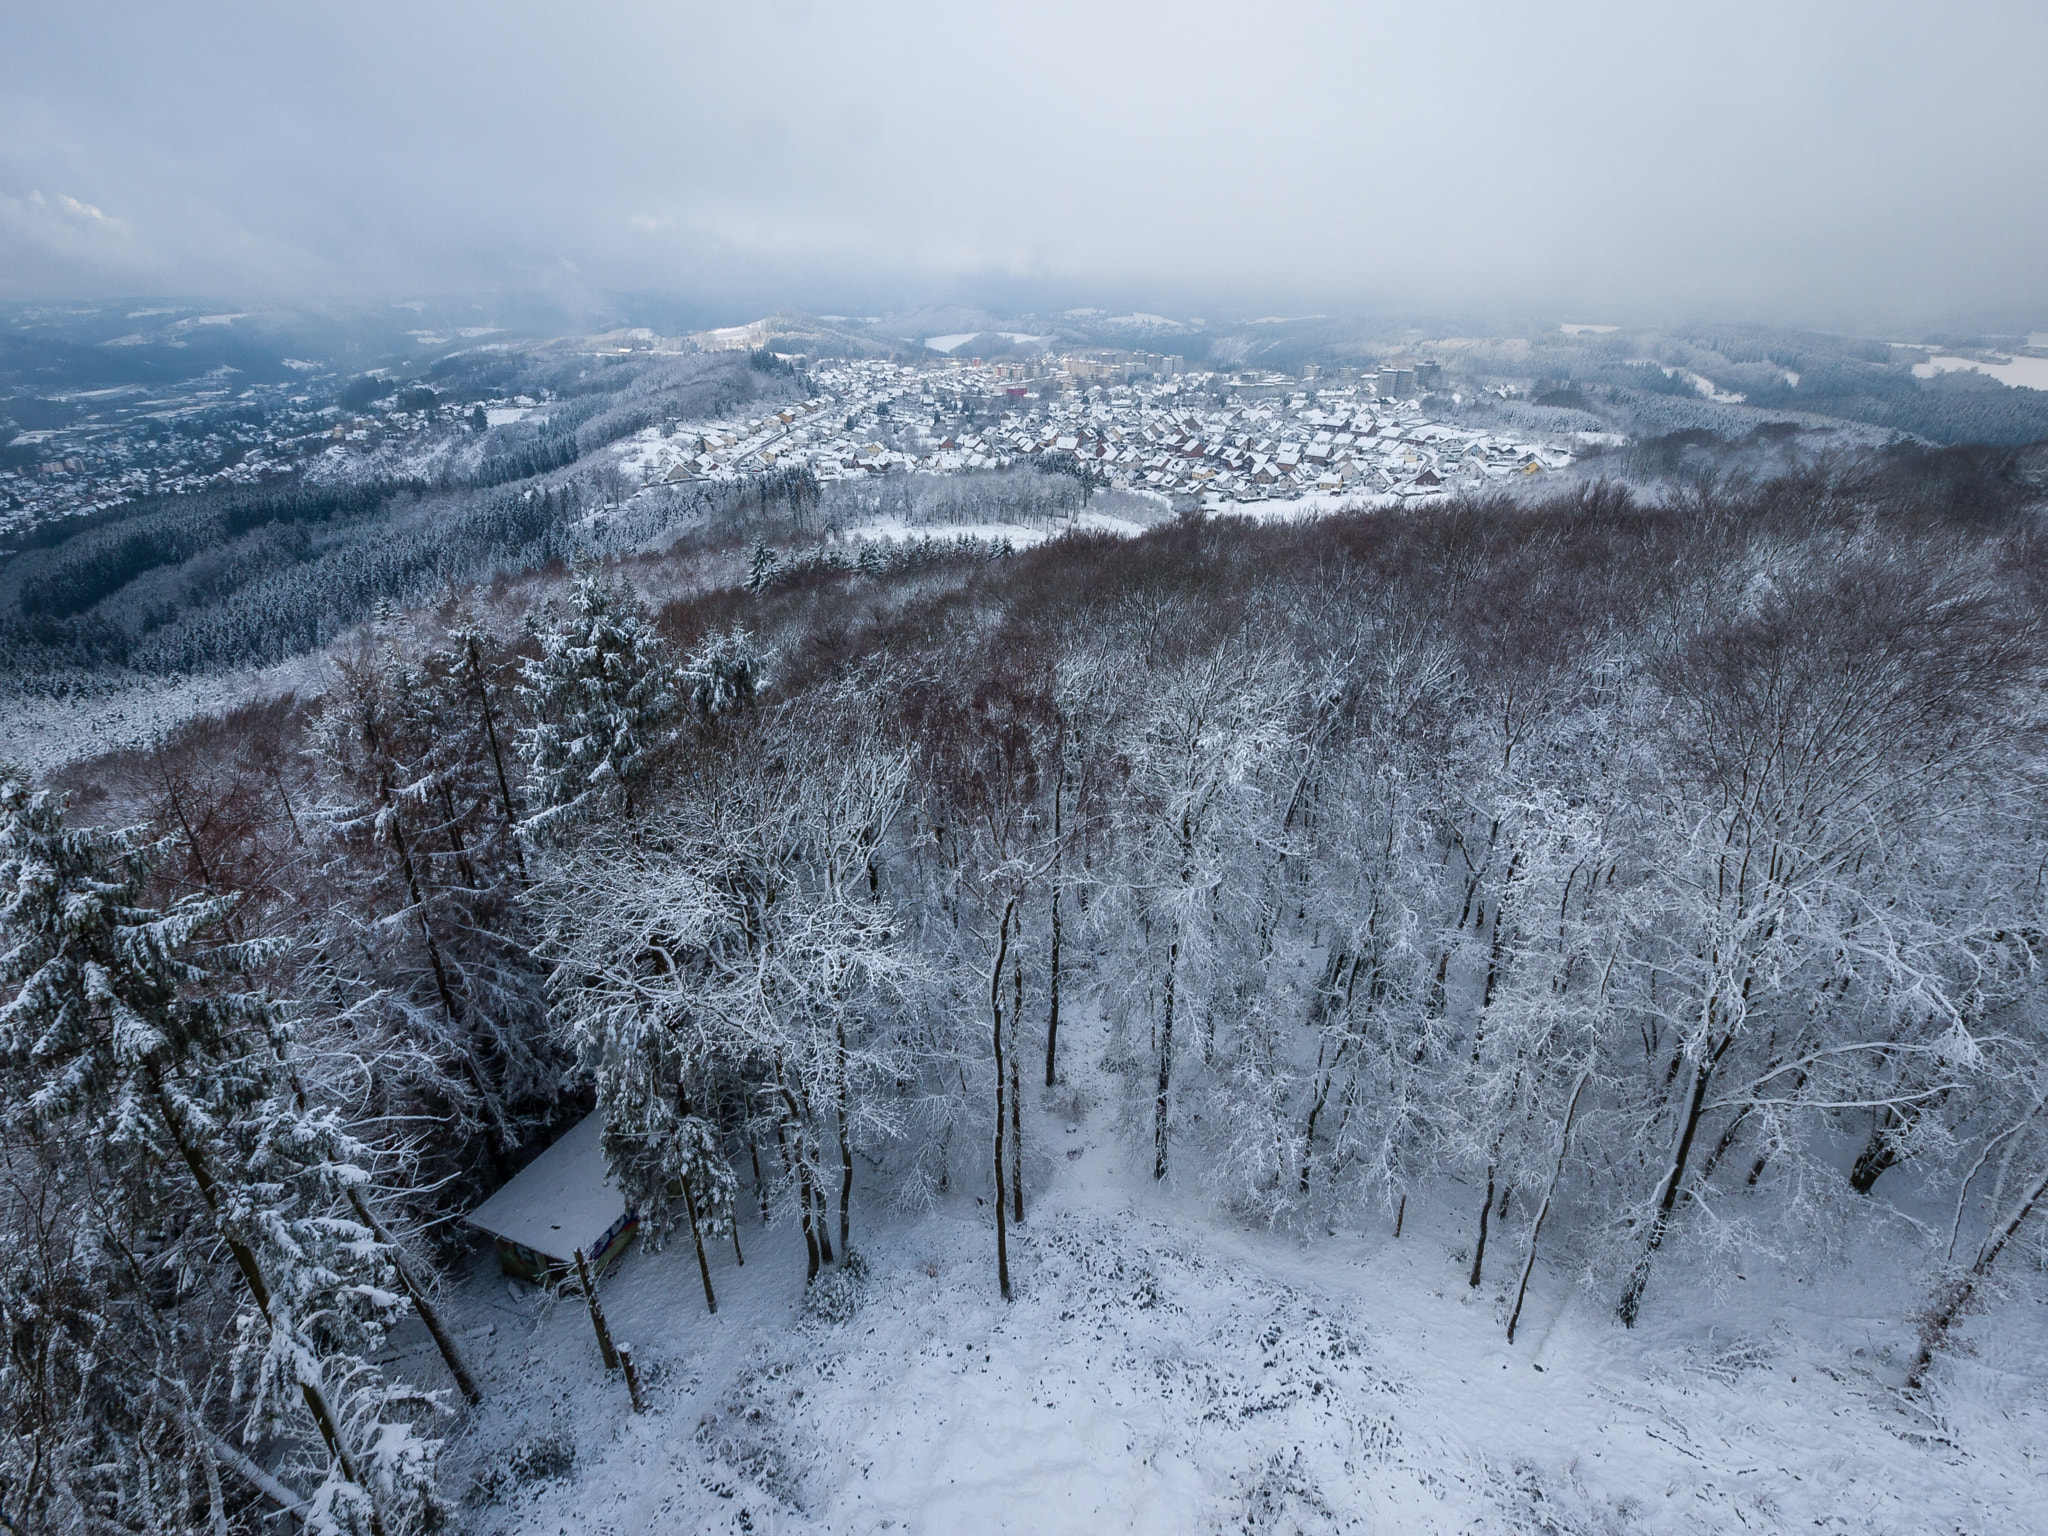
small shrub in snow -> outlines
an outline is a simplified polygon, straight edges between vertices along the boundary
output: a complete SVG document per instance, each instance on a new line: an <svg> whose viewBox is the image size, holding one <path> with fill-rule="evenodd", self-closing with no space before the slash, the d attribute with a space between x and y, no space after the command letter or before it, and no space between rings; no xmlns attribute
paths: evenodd
<svg viewBox="0 0 2048 1536"><path fill-rule="evenodd" d="M474 1504L495 1502L520 1487L566 1477L575 1470L576 1446L572 1436L555 1429L532 1434L518 1441L507 1455L480 1468L474 1478L470 1499Z"/></svg>
<svg viewBox="0 0 2048 1536"><path fill-rule="evenodd" d="M849 1250L839 1268L821 1273L805 1290L802 1310L806 1318L830 1324L841 1324L851 1320L864 1302L870 1274L866 1259L857 1251Z"/></svg>
<svg viewBox="0 0 2048 1536"><path fill-rule="evenodd" d="M1306 1536L1313 1532L1335 1532L1343 1528L1310 1469L1306 1467L1299 1446L1288 1452L1275 1452L1245 1497L1243 1515L1237 1528L1249 1536Z"/></svg>
<svg viewBox="0 0 2048 1536"><path fill-rule="evenodd" d="M576 1448L573 1438L561 1432L551 1432L531 1438L517 1446L508 1462L508 1469L515 1483L526 1484L564 1476L573 1470L576 1459Z"/></svg>

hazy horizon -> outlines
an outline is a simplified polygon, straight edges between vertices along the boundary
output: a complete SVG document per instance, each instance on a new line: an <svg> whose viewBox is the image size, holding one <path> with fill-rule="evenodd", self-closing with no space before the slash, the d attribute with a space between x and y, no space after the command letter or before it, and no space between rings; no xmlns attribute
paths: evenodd
<svg viewBox="0 0 2048 1536"><path fill-rule="evenodd" d="M1018 311L1104 303L1168 312L1546 315L1630 325L1708 316L1855 328L1997 321L2013 330L2048 325L2037 257L2048 235L2048 95L2032 77L2048 51L2048 10L2011 3L1952 8L1727 5L1691 19L1594 4L1562 14L1499 4L1410 8L1116 9L1058 4L990 17L898 4L845 13L806 3L764 10L627 5L572 19L526 4L303 13L224 3L197 15L93 5L21 13L10 27L16 66L0 92L0 298L24 303L177 294L372 299L459 293L537 294L564 306L630 293L682 295L707 324L781 307L875 312L950 301Z"/></svg>

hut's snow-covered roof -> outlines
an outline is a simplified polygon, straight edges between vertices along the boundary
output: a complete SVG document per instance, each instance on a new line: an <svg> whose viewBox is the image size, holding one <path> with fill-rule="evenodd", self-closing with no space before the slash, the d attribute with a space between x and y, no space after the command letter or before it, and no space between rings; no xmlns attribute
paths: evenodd
<svg viewBox="0 0 2048 1536"><path fill-rule="evenodd" d="M602 1112L592 1112L575 1125L465 1219L470 1225L563 1263L572 1263L576 1249L592 1251L626 1212L625 1202L608 1177L601 1146Z"/></svg>

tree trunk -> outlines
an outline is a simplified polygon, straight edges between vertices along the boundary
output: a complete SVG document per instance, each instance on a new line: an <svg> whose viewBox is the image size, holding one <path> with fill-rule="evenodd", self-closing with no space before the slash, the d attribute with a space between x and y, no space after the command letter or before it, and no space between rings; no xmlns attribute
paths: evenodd
<svg viewBox="0 0 2048 1536"><path fill-rule="evenodd" d="M483 1397L438 1309L424 1286L414 1274L411 1264L358 1190L351 1188L350 1201L359 1218L380 1242L391 1250L395 1267L410 1299L434 1341L464 1398L473 1405L481 1404Z"/></svg>
<svg viewBox="0 0 2048 1536"><path fill-rule="evenodd" d="M1323 1045L1320 1041L1316 1091L1305 1123L1301 1170L1298 1181L1298 1192L1305 1195L1310 1189L1315 1137L1318 1120L1325 1106L1331 1074L1323 1070L1322 1055Z"/></svg>
<svg viewBox="0 0 2048 1536"><path fill-rule="evenodd" d="M1062 769L1056 778L1053 789L1054 827L1054 861L1050 909L1049 992L1048 1021L1045 1063L1045 1086L1052 1089L1056 1084L1056 1046L1060 1020L1062 920L1061 901L1064 860L1063 827L1064 733L1062 739Z"/></svg>
<svg viewBox="0 0 2048 1536"><path fill-rule="evenodd" d="M829 1201L826 1191L821 1183L813 1183L811 1187L817 1210L817 1239L821 1259L825 1264L835 1262L835 1255L830 1234Z"/></svg>
<svg viewBox="0 0 2048 1536"><path fill-rule="evenodd" d="M459 1028L458 1011L447 976L436 936L429 921L423 894L404 834L399 812L388 793L383 796L393 844L413 906L435 980L438 994L451 1030Z"/></svg>
<svg viewBox="0 0 2048 1536"><path fill-rule="evenodd" d="M527 871L522 841L517 832L517 820L513 805L480 654L472 638L469 649L472 672L476 680L481 714L501 796L501 806L508 835L512 842L522 884L527 883Z"/></svg>
<svg viewBox="0 0 2048 1536"><path fill-rule="evenodd" d="M1486 1196L1481 1209L1468 1286L1476 1289L1481 1285L1484 1254L1496 1188L1494 1165L1488 1164Z"/></svg>
<svg viewBox="0 0 2048 1536"><path fill-rule="evenodd" d="M1883 1111L1876 1115L1869 1138L1853 1164L1850 1176L1851 1188L1860 1195L1869 1196L1877 1179L1898 1160L1898 1152L1892 1134L1906 1123L1891 1106L1886 1106Z"/></svg>
<svg viewBox="0 0 2048 1536"><path fill-rule="evenodd" d="M267 1324L276 1327L272 1311L272 1291L253 1250L225 1226L214 1179L197 1149L191 1145L153 1069L149 1077L159 1114L199 1188L203 1200ZM345 1479L359 1488L370 1505L373 1536L385 1536L382 1518L371 1487L343 1435L341 1418L327 1397L323 1383L305 1374L309 1363L301 1361L299 1382L302 1396L328 1450Z"/></svg>
<svg viewBox="0 0 2048 1536"><path fill-rule="evenodd" d="M411 1301L422 1319L465 1399L473 1405L481 1404L482 1395L425 1284L418 1279L407 1256L378 1217L360 1189L352 1186L347 1193L358 1218L391 1253L395 1267ZM287 1074L297 1107L303 1112L309 1103L301 1079L280 1043L276 1051Z"/></svg>
<svg viewBox="0 0 2048 1536"><path fill-rule="evenodd" d="M497 1133L491 1144L492 1165L503 1173L503 1148L517 1144L518 1137L513 1133L494 1094L486 1084L462 1024L437 939L428 918L426 904L403 831L401 817L386 787L381 800L388 815L393 844L412 902L444 1012L463 1071L477 1094Z"/></svg>
<svg viewBox="0 0 2048 1536"><path fill-rule="evenodd" d="M1664 1240L1682 1185L1690 1153L1698 1128L1714 1064L1733 1036L1729 1036L1711 1056L1696 1066L1695 1082L1675 1150L1672 1165L1663 1182L1644 1250L1633 1270L1616 1312L1626 1327L1634 1327L1654 1256Z"/></svg>
<svg viewBox="0 0 2048 1536"><path fill-rule="evenodd" d="M200 1427L188 1420L188 1460L197 1462L201 1471L207 1499L208 1523L213 1536L232 1536L226 1517L219 1467L220 1463L203 1433L196 1436L190 1432Z"/></svg>
<svg viewBox="0 0 2048 1536"><path fill-rule="evenodd" d="M1023 1008L1023 983L1020 946L1012 961L1014 990L1010 1024L1012 1040L1009 1055L1013 1210L1015 1221L1021 1225L1025 1218L1022 1164L1021 1094L1020 1075L1021 1041L1019 1037Z"/></svg>
<svg viewBox="0 0 2048 1536"><path fill-rule="evenodd" d="M169 771L161 747L156 750L157 767L164 783L168 800L184 834L192 864L202 883L210 889L215 885L213 875L207 864L176 787L175 781Z"/></svg>
<svg viewBox="0 0 2048 1536"><path fill-rule="evenodd" d="M1049 964L1049 999L1045 1070L1045 1085L1049 1088L1056 1086L1056 1053L1061 1001L1061 953L1062 931L1061 894L1059 886L1055 883L1051 899L1051 930ZM1059 878L1055 870L1055 882Z"/></svg>
<svg viewBox="0 0 2048 1536"><path fill-rule="evenodd" d="M480 883L468 854L451 788L444 782L442 786L442 798L451 849L455 856L464 885L472 890L480 889Z"/></svg>
<svg viewBox="0 0 2048 1536"><path fill-rule="evenodd" d="M837 1038L839 1081L839 1103L837 1107L838 1140L841 1163L841 1180L839 1194L839 1231L841 1252L850 1252L850 1197L854 1179L854 1165L850 1139L850 1093L847 1046L843 1013L837 1021Z"/></svg>
<svg viewBox="0 0 2048 1536"><path fill-rule="evenodd" d="M1713 1148L1701 1164L1696 1186L1704 1186L1711 1178L1719 1163L1734 1146L1752 1108L1750 1104L1743 1104L1733 1115Z"/></svg>
<svg viewBox="0 0 2048 1536"><path fill-rule="evenodd" d="M1909 1390L1920 1390L1936 1351L1945 1346L1950 1330L1971 1304L1978 1289L2002 1251L2043 1201L2048 1199L2048 1175L2044 1177L2004 1226L1981 1249L1970 1270L1948 1289L1929 1314L1921 1333L1921 1344L1905 1383Z"/></svg>
<svg viewBox="0 0 2048 1536"><path fill-rule="evenodd" d="M1349 1048L1349 1038L1340 1041L1336 1054L1325 1064L1327 1037L1324 1031L1336 1000L1339 978L1345 978L1344 994L1347 1007L1356 982L1359 962L1340 950L1333 953L1327 963L1322 985L1310 1010L1307 1025L1318 1032L1317 1086L1305 1124L1302 1164L1298 1190L1305 1195L1310 1187L1316 1130L1337 1069Z"/></svg>
<svg viewBox="0 0 2048 1536"><path fill-rule="evenodd" d="M579 1247L573 1254L604 1365L607 1370L619 1370L619 1359L594 1284L584 1251Z"/></svg>
<svg viewBox="0 0 2048 1536"><path fill-rule="evenodd" d="M1155 1104L1155 1180L1164 1180L1168 1166L1168 1118L1175 1001L1175 984L1179 943L1177 934L1169 949L1169 962L1165 972L1161 1040Z"/></svg>
<svg viewBox="0 0 2048 1536"><path fill-rule="evenodd" d="M704 1247L692 1185L686 1174L681 1182L701 1279L707 1302L708 1312L714 1316L717 1311L717 1304Z"/></svg>
<svg viewBox="0 0 2048 1536"><path fill-rule="evenodd" d="M286 811L295 846L303 846L304 841L289 794L285 788L281 775L273 767L267 773Z"/></svg>
<svg viewBox="0 0 2048 1536"><path fill-rule="evenodd" d="M806 1283L814 1282L821 1265L820 1250L814 1225L812 1197L807 1167L800 1160L797 1166L803 1230L807 1253Z"/></svg>
<svg viewBox="0 0 2048 1536"><path fill-rule="evenodd" d="M1486 982L1483 990L1482 1009L1490 1008L1496 994L1503 949L1506 907L1509 893L1522 862L1522 854L1518 851L1511 860L1495 905Z"/></svg>
<svg viewBox="0 0 2048 1536"><path fill-rule="evenodd" d="M639 1415L647 1411L638 1374L629 1345L621 1344L618 1349L621 1368L627 1384L633 1412Z"/></svg>
<svg viewBox="0 0 2048 1536"><path fill-rule="evenodd" d="M794 1145L785 1140L783 1123L778 1119L776 1130L786 1166L792 1167L797 1176L803 1227L807 1250L807 1284L817 1276L821 1261L830 1262L833 1256L825 1220L826 1203L823 1195L815 1189L811 1176L810 1162L803 1148L806 1120L802 1106L785 1081L779 1053L775 1063L777 1089L782 1099Z"/></svg>
<svg viewBox="0 0 2048 1536"><path fill-rule="evenodd" d="M306 1522L307 1504L302 1498L233 1445L209 1433L208 1444L215 1456L302 1525Z"/></svg>
<svg viewBox="0 0 2048 1536"><path fill-rule="evenodd" d="M759 1161L758 1145L750 1129L747 1137L753 1173L756 1181L758 1202L761 1221L765 1228L769 1219L769 1200Z"/></svg>
<svg viewBox="0 0 2048 1536"><path fill-rule="evenodd" d="M1561 1130L1552 1173L1532 1223L1527 1250L1514 1305L1507 1327L1507 1342L1512 1346L1536 1258L1538 1241L1561 1177L1568 1149L1569 1138L1580 1098L1591 1076L1589 1070L1581 1073L1572 1093Z"/></svg>
<svg viewBox="0 0 2048 1536"><path fill-rule="evenodd" d="M999 1288L1005 1302L1013 1300L1007 1254L1007 1198L1005 1157L1006 1093L1002 999L1002 972L1008 956L1010 922L1015 904L1013 899L1005 908L999 926L999 946L991 977L990 995L995 1076L994 1157L995 1213Z"/></svg>

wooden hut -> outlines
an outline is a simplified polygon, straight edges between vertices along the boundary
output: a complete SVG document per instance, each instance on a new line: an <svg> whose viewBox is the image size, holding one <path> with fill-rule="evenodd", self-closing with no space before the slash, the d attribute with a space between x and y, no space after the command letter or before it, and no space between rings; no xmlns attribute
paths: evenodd
<svg viewBox="0 0 2048 1536"><path fill-rule="evenodd" d="M577 1123L464 1220L492 1237L504 1273L545 1284L574 1273L576 1251L581 1249L593 1270L600 1270L623 1252L638 1226L638 1214L630 1210L608 1175L601 1145L602 1112L593 1112Z"/></svg>

